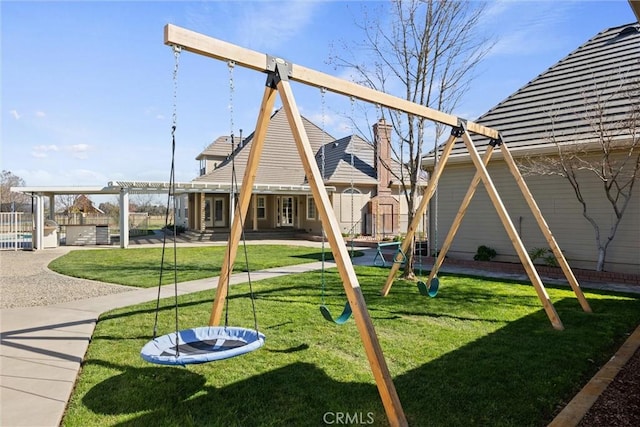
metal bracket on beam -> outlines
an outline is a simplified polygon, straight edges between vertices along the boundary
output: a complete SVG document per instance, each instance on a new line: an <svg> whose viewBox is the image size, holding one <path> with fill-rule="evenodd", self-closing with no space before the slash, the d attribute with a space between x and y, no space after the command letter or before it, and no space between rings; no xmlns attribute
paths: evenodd
<svg viewBox="0 0 640 427"><path fill-rule="evenodd" d="M501 145L503 144L502 135L500 134L498 134L498 138L496 139L491 139L489 143L492 147L496 147Z"/></svg>
<svg viewBox="0 0 640 427"><path fill-rule="evenodd" d="M267 59L266 70L268 72L268 76L266 85L272 88L276 88L278 82L282 80L287 81L292 74L292 66L289 62L284 60L284 59L267 55Z"/></svg>
<svg viewBox="0 0 640 427"><path fill-rule="evenodd" d="M266 70L269 72L277 72L282 80L287 80L291 77L292 73L292 64L284 59L267 55L267 59Z"/></svg>
<svg viewBox="0 0 640 427"><path fill-rule="evenodd" d="M451 134L453 136L458 137L462 136L467 129L467 124L465 119L458 118L458 124L456 127L452 127Z"/></svg>

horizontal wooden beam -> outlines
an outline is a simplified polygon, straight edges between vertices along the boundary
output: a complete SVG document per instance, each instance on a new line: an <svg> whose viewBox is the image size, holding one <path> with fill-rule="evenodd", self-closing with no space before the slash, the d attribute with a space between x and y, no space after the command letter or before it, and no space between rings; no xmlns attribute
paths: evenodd
<svg viewBox="0 0 640 427"><path fill-rule="evenodd" d="M459 126L459 117L436 110L336 77L295 64L290 64L290 73L288 78L293 81L320 88L324 88L329 91L383 106L451 126ZM268 72L273 70L272 64L274 57L245 48L167 23L164 34L164 43L168 45L174 45L191 52L223 61L232 61L238 65L261 72ZM467 120L466 125L468 131L495 139L499 138L498 131Z"/></svg>

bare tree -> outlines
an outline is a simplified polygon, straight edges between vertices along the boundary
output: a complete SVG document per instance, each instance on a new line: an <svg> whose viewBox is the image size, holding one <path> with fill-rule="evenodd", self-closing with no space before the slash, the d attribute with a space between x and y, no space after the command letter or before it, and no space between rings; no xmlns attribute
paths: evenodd
<svg viewBox="0 0 640 427"><path fill-rule="evenodd" d="M595 85L583 91L583 104L575 116L576 122L589 130L587 134L577 134L568 140L562 132L556 130L556 114L551 112L549 138L554 144L556 150L555 155L526 157L519 163L525 174L553 175L565 178L570 185L582 209L582 214L592 227L594 231L598 255L596 271L604 271L608 247L614 239L620 223L632 197L635 183L640 179L640 81L628 82L624 75L616 75L600 88ZM587 183L594 178L600 182L602 191L599 195L587 190ZM604 203L609 205L613 215L606 218L596 216L598 211ZM620 113L621 104L625 110ZM618 90L611 91L612 86ZM576 125L579 132L581 127Z"/></svg>
<svg viewBox="0 0 640 427"><path fill-rule="evenodd" d="M26 185L24 179L14 174L11 171L3 170L0 177L0 204L2 208L1 211L20 210L26 210L26 205L30 204L31 198L25 194L11 191L11 187L20 187Z"/></svg>
<svg viewBox="0 0 640 427"><path fill-rule="evenodd" d="M131 197L131 204L135 206L135 212L146 212L152 215L162 215L164 211L164 207L162 205L162 201L159 194L147 193L139 193L141 194L136 194Z"/></svg>
<svg viewBox="0 0 640 427"><path fill-rule="evenodd" d="M102 211L103 211L105 215L116 218L118 218L120 209L117 201L117 199L115 203L111 202L103 202L99 204L98 208Z"/></svg>
<svg viewBox="0 0 640 427"><path fill-rule="evenodd" d="M484 3L449 0L395 0L381 10L375 10L370 15L365 11L364 22L356 25L362 30L364 41L354 46L344 46L344 52L349 57L336 56L331 59L332 64L351 70L358 82L380 91L391 93L418 104L449 113L455 109L464 93L468 90L474 68L486 54L491 46L489 40L478 35L477 29L485 10ZM389 118L393 128L393 158L406 167L399 168L384 165L403 186L409 213L408 224L412 221L416 211L424 143L427 135L434 140L432 145L436 148L445 130L443 126L433 124L423 118L388 109L381 112L384 119ZM413 278L413 248L412 246L405 267L404 277Z"/></svg>
<svg viewBox="0 0 640 427"><path fill-rule="evenodd" d="M55 208L57 212L62 213L69 215L79 212L76 210L74 210L75 205L79 195L69 194L62 195L55 195Z"/></svg>

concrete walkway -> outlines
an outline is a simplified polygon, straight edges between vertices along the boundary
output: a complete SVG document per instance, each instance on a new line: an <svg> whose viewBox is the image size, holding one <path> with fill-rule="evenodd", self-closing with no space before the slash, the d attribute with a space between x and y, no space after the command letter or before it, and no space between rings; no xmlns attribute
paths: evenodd
<svg viewBox="0 0 640 427"><path fill-rule="evenodd" d="M41 307L13 308L0 310L0 330L1 334L0 359L0 392L0 426L56 426L60 424L97 321L101 313L114 309L156 300L158 289L153 287ZM307 264L275 268L251 273L251 280L255 281L321 269L320 261ZM180 283L178 294L182 295L217 287L218 277ZM245 282L247 273L238 273L231 276L230 285ZM173 284L162 287L161 298L174 296Z"/></svg>
<svg viewBox="0 0 640 427"><path fill-rule="evenodd" d="M59 426L98 318L103 312L156 299L158 289L154 287L57 304L43 307L15 308L0 310L0 327L2 343L0 357L1 390L0 401L1 409L0 426ZM321 263L316 262L302 265L282 267L251 273L252 281L321 269ZM217 278L180 283L179 294L185 294L214 288L217 284ZM367 249L364 256L355 259L356 264L373 265L375 250ZM485 276L489 274L478 270L443 268L442 271ZM246 273L232 275L231 284L245 282ZM489 276L521 280L525 277L496 273ZM631 292L634 288L602 285L598 287ZM162 297L173 296L173 285L162 288ZM307 245L318 246L317 242Z"/></svg>

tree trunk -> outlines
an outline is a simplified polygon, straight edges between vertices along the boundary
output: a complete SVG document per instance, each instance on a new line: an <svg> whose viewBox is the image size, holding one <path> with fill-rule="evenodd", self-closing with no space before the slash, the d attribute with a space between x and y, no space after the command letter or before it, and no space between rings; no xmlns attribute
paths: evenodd
<svg viewBox="0 0 640 427"><path fill-rule="evenodd" d="M405 266L403 271L402 278L409 280L415 280L414 268L414 264L415 258L414 253L415 251L414 246L414 242L412 242L407 251L406 255L406 259Z"/></svg>
<svg viewBox="0 0 640 427"><path fill-rule="evenodd" d="M406 259L405 266L403 271L402 278L409 280L415 280L414 268L414 264L415 256L414 258L415 246L415 240L413 240L410 245L405 255ZM413 207L411 203L409 203L409 212L407 220L408 220L408 225L412 223L414 215L413 211Z"/></svg>
<svg viewBox="0 0 640 427"><path fill-rule="evenodd" d="M604 267L606 256L607 247L599 244L598 247L598 258L596 267L596 271L600 272L604 271Z"/></svg>

